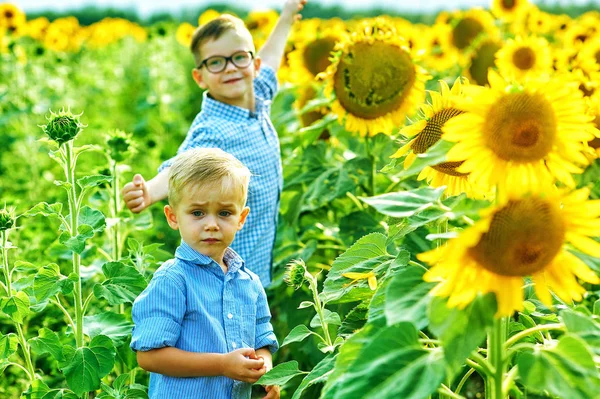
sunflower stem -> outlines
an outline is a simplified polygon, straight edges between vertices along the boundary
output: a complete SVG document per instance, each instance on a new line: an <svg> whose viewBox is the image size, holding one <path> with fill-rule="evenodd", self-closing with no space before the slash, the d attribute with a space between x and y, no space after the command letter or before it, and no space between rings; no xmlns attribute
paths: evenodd
<svg viewBox="0 0 600 399"><path fill-rule="evenodd" d="M494 367L494 372L492 376L487 375L486 382L486 399L506 399L503 395L503 382L506 366L503 349L506 341L506 333L508 320L505 316L500 318L494 318L494 324L488 336L488 361Z"/></svg>
<svg viewBox="0 0 600 399"><path fill-rule="evenodd" d="M370 191L369 196L376 196L376 184L375 186L376 178L376 172L377 174L376 165L376 160L374 156L371 151L371 146L370 144L371 138L368 134L365 138L365 144L367 156L371 163L370 186Z"/></svg>

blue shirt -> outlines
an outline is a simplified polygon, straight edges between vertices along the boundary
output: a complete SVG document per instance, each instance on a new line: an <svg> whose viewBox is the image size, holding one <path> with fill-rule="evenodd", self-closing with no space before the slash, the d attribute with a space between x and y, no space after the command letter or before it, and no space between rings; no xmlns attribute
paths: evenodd
<svg viewBox="0 0 600 399"><path fill-rule="evenodd" d="M273 69L263 64L254 82L256 112L252 112L247 109L231 105L215 100L209 96L207 90L203 94L202 109L193 122L185 139L179 149L178 153L197 147L214 147L219 148L233 155L249 168L252 175L249 186L247 204L251 208L244 227L237 235L231 246L259 277L265 288L271 283L272 250L275 240L280 195L283 183L280 148L277 134L269 118L271 101L277 90L277 79ZM173 158L161 164L160 171L172 164Z"/></svg>
<svg viewBox="0 0 600 399"><path fill-rule="evenodd" d="M176 250L175 258L166 262L157 270L148 286L135 300L132 310L134 325L130 347L135 351L146 351L157 348L174 347L191 352L214 353L227 353L243 347L259 348L266 347L272 352L277 350L278 344L270 321L271 317L264 290L257 276L246 268L241 258L230 247L226 251L224 260L228 267L226 275L216 262L209 257L201 254L184 243ZM250 398L251 384L233 380L223 376L209 377L171 377L156 373L150 373L149 398L164 399L168 398L187 399L209 398L213 399Z"/></svg>

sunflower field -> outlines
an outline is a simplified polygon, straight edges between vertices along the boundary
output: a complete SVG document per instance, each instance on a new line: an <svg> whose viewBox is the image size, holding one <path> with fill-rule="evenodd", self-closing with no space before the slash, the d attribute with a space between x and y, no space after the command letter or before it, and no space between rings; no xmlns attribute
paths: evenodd
<svg viewBox="0 0 600 399"><path fill-rule="evenodd" d="M306 18L294 24L279 74L280 90L272 105L271 118L280 138L284 179L273 265L273 284L267 289L274 328L282 348L274 356L275 367L258 381L255 394L260 397L260 385L281 385L281 398L349 399L600 398L600 120L600 12L590 11L574 17L546 12L526 0L492 0L488 8L439 12L432 24L425 25L390 16L346 20ZM131 349L131 306L162 262L172 257L180 236L167 225L159 205L136 215L126 209L119 190L137 173L152 177L162 161L174 156L201 104L201 92L189 75L194 63L188 48L194 29L219 15L214 9L199 15L197 24L160 22L145 26L119 18L108 18L84 27L75 17L30 18L13 3L0 3L0 371L0 399L147 398L148 373L139 367ZM276 11L254 11L242 17L260 48L279 17Z"/></svg>

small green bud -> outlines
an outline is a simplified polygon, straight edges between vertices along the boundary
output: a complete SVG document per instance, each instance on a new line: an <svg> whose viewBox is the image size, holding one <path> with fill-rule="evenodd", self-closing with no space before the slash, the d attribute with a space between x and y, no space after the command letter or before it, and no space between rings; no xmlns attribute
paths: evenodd
<svg viewBox="0 0 600 399"><path fill-rule="evenodd" d="M299 289L306 280L305 273L307 273L307 270L303 260L293 260L289 263L288 263L286 272L284 276L284 281L290 286L294 287L295 290Z"/></svg>
<svg viewBox="0 0 600 399"><path fill-rule="evenodd" d="M108 134L106 142L110 158L117 162L121 162L123 161L135 153L135 148L133 143L131 134L122 131L118 129Z"/></svg>
<svg viewBox="0 0 600 399"><path fill-rule="evenodd" d="M65 143L74 139L82 130L85 125L81 124L79 118L82 114L74 115L69 110L65 111L64 108L57 113L50 111L50 116L45 118L49 121L47 125L40 126L49 137L61 146Z"/></svg>
<svg viewBox="0 0 600 399"><path fill-rule="evenodd" d="M0 209L0 231L3 231L11 229L14 225L15 221L14 213L10 211L5 208L4 209Z"/></svg>

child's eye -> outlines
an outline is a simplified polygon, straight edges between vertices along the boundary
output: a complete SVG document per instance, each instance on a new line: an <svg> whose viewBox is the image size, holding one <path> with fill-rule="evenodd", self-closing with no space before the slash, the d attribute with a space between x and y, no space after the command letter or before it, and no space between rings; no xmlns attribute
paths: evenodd
<svg viewBox="0 0 600 399"><path fill-rule="evenodd" d="M218 214L220 214L220 216L227 217L231 215L232 213L229 211L222 211Z"/></svg>
<svg viewBox="0 0 600 399"><path fill-rule="evenodd" d="M193 216L198 217L203 216L203 212L201 211L193 211L192 214Z"/></svg>

